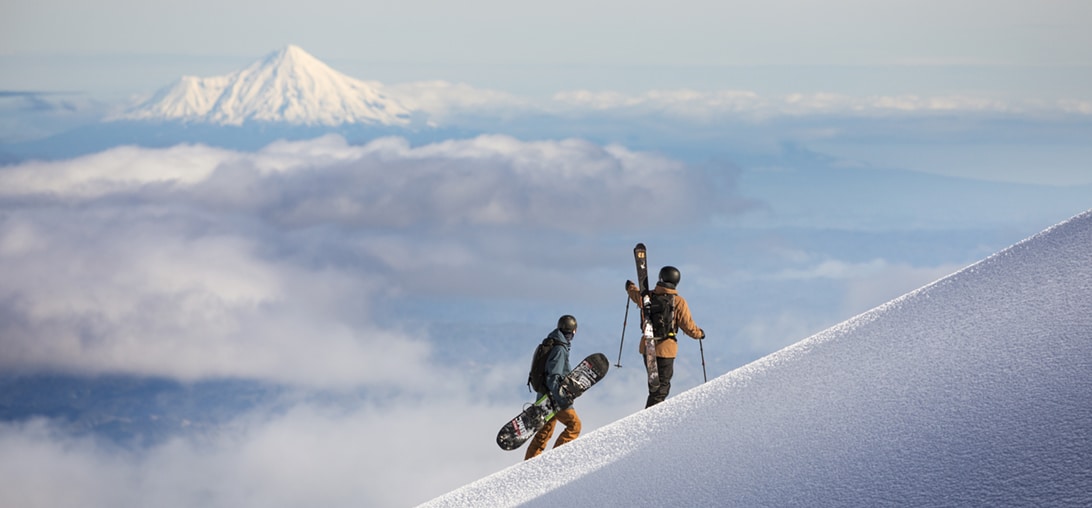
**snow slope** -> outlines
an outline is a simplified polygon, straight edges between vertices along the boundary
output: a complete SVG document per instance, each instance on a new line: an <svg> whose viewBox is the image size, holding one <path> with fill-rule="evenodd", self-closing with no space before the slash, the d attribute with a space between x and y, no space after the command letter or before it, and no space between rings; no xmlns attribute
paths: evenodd
<svg viewBox="0 0 1092 508"><path fill-rule="evenodd" d="M361 81L339 73L297 46L290 45L243 69L224 76L202 78L189 76L181 78L177 83L161 90L149 100L113 120L175 120L223 125L241 125L247 122L274 122L298 125L337 125L346 124L405 125L409 123L411 112L405 105L381 92L381 84Z"/></svg>
<svg viewBox="0 0 1092 508"><path fill-rule="evenodd" d="M1092 506L1092 214L1091 210L952 275L644 411L597 430L529 462L521 463L428 502L424 506L865 506Z"/></svg>

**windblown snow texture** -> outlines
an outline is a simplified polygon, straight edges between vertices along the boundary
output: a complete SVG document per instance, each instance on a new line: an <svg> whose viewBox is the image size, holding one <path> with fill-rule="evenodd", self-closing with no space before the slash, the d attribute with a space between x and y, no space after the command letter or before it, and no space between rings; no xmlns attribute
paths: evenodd
<svg viewBox="0 0 1092 508"><path fill-rule="evenodd" d="M429 502L425 506L649 506L1092 506L1092 212L1086 212L963 270L669 400L596 431L533 460L516 465ZM651 497L635 480L647 476L649 464L656 464L656 496Z"/></svg>

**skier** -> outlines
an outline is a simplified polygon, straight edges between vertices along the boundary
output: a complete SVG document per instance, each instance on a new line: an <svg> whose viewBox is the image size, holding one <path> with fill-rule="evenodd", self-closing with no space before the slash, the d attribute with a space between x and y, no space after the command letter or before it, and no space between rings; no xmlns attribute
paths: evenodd
<svg viewBox="0 0 1092 508"><path fill-rule="evenodd" d="M680 328L690 337L702 341L705 337L704 331L694 323L686 300L676 290L681 277L679 270L672 266L664 266L660 271L655 288L651 291L653 300L670 302L663 305L657 305L653 307L666 307L670 309L665 316L659 316L654 312L651 320L655 323L662 318L665 324L662 334L654 337L657 369L659 376L659 388L650 391L646 403L647 408L664 401L669 394L674 362L678 348L676 334ZM626 290L632 300L641 306L641 296L639 287L632 281L626 280ZM644 355L646 345L643 337L638 350Z"/></svg>
<svg viewBox="0 0 1092 508"><path fill-rule="evenodd" d="M572 401L560 393L561 381L571 370L569 359L570 345L577 329L577 319L569 314L559 317L556 329L546 337L555 341L545 359L546 386L549 394L560 409L532 439L525 455L525 461L544 452L552 435L557 421L561 421L566 429L557 437L554 448L578 438L581 430L581 422L574 408ZM546 392L542 392L537 395L541 397Z"/></svg>

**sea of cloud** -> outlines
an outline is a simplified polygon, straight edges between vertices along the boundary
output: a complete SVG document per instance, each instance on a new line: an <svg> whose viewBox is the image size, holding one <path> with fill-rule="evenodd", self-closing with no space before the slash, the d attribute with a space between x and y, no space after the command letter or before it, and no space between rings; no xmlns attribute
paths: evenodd
<svg viewBox="0 0 1092 508"><path fill-rule="evenodd" d="M290 388L292 392L365 394L324 403L308 397L284 401L278 411L244 411L217 435L185 435L136 450L92 435L73 435L49 420L12 421L2 426L3 469L18 487L3 494L13 504L84 505L291 505L297 503L395 505L426 499L518 460L491 447L494 430L520 406L525 351L561 312L577 313L584 323L573 354L612 353L622 322L622 281L631 275L629 252L633 239L676 227L681 246L652 245L660 260L672 255L691 277L697 294L718 291L711 267L684 253L711 243L709 223L743 213L753 202L733 193L735 171L696 168L661 155L579 140L529 141L494 135L415 147L395 137L355 146L333 135L308 141L275 143L253 154L193 144L161 149L122 147L70 160L28 162L0 169L0 263L4 268L0 297L0 366L6 373L151 376L190 382L212 379L246 379ZM585 424L592 429L640 408L643 399L640 369L616 369L610 384L586 400ZM734 325L752 332L741 354L753 356L792 340L822 322L758 331L736 318ZM716 302L693 300L722 344L730 337ZM730 346L710 350L711 375L740 363ZM687 358L677 383L681 390L699 383L697 358ZM512 325L529 337L489 337L490 325ZM636 366L632 331L622 362Z"/></svg>
<svg viewBox="0 0 1092 508"><path fill-rule="evenodd" d="M66 506L201 505L400 505L427 498L502 467L514 459L491 445L496 428L519 409L525 362L522 353L534 339L509 340L477 334L510 305L524 313L501 319L545 335L557 314L592 298L579 287L612 260L596 249L602 238L639 230L632 225L640 204L668 188L665 212L649 219L650 228L735 213L743 204L701 198L732 174L690 173L684 164L657 155L575 140L526 142L498 135L417 147L393 137L354 147L335 135L303 142L276 143L254 154L188 144L165 149L122 147L70 160L25 163L0 169L0 264L4 266L0 297L0 369L11 376L51 373L161 377L187 383L213 379L242 379L285 387L293 394L311 394L241 414L217 433L187 434L137 450L93 435L69 433L59 422L41 419L5 423L0 431L3 467L18 488L6 489L4 504ZM638 403L634 397L603 404L587 422L594 426ZM479 325L470 332L451 332L450 320ZM480 343L498 343L493 356L481 353ZM450 317L452 307L467 309L469 316Z"/></svg>
<svg viewBox="0 0 1092 508"><path fill-rule="evenodd" d="M579 141L525 142L497 135L414 148L393 137L354 147L335 136L303 142L274 144L254 154L193 145L157 150L123 147L72 160L27 163L0 170L0 197L5 211L0 226L0 251L6 270L3 292L5 367L159 374L186 379L239 376L318 385L378 382L391 377L386 366L397 365L402 372L424 371L429 348L408 323L390 329L378 326L369 313L383 300L506 295L534 300L558 273L586 271L587 244L600 236L632 230L642 202L656 198L666 211L648 219L648 228L733 212L742 205L709 198L709 190L731 175L689 174L683 164L662 157ZM389 360L370 369L357 368L378 350Z"/></svg>
<svg viewBox="0 0 1092 508"><path fill-rule="evenodd" d="M962 200L994 191L965 194L963 185L943 199L899 199L899 188L876 194L876 180L792 165L791 156L774 161L777 170L755 173L730 162L693 163L659 151L575 138L548 139L490 135L418 145L394 136L354 145L335 135L303 141L277 142L253 153L190 143L161 149L124 146L68 160L22 162L0 168L0 371L17 376L50 373L162 377L187 383L213 379L241 379L288 388L278 408L243 411L217 433L179 436L141 449L70 431L46 418L0 424L0 471L17 486L0 494L1 505L100 506L274 506L298 504L400 506L426 500L519 460L492 446L495 430L520 407L528 352L562 312L575 314L582 320L573 355L602 351L624 364L579 404L589 431L643 407L643 377L636 354L636 309L628 308L621 284L633 274L630 250L636 241L648 242L652 264L676 264L684 273L683 291L708 337L701 352L684 338L674 392L684 390L954 271L1058 219L1034 201L1032 223L1005 229L1007 204L992 200L968 220ZM653 94L639 99L607 98L637 108L709 98ZM751 96L720 97L733 112ZM962 217L957 232L944 232L945 218ZM603 102L605 98L574 96L563 100ZM624 312L628 312L628 336L621 337Z"/></svg>

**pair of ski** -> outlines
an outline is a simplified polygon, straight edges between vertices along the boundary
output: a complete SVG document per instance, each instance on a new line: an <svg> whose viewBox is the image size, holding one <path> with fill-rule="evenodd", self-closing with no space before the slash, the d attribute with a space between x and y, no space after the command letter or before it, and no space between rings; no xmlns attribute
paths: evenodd
<svg viewBox="0 0 1092 508"><path fill-rule="evenodd" d="M497 436L497 443L503 450L515 450L545 426L547 422L555 416L558 410L549 394L545 394L503 426ZM649 294L645 245L639 242L634 249L634 254L642 303L642 335L645 345L644 354L650 390L655 390L659 385L658 369L656 364L655 345L650 317L651 309L651 300ZM561 391L572 401L605 376L609 368L609 361L603 353L595 353L582 360L562 381Z"/></svg>
<svg viewBox="0 0 1092 508"><path fill-rule="evenodd" d="M644 346L644 357L647 374L647 381L650 393L658 389L660 384L653 328L651 321L651 293L649 288L646 249L644 243L638 243L634 249L634 256L636 264L639 292L642 309L642 338Z"/></svg>

